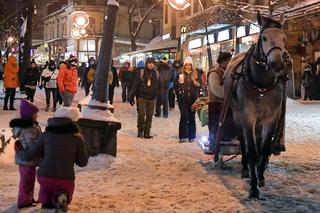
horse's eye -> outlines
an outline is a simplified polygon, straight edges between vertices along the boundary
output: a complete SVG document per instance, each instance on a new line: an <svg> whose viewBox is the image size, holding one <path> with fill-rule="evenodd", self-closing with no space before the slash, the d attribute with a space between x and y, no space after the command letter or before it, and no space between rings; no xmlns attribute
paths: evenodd
<svg viewBox="0 0 320 213"><path fill-rule="evenodd" d="M267 41L267 37L266 36L262 36L262 39L265 43Z"/></svg>

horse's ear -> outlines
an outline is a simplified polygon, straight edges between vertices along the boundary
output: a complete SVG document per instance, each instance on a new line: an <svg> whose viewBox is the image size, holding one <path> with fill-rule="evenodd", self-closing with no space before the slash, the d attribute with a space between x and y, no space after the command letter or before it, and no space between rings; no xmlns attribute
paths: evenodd
<svg viewBox="0 0 320 213"><path fill-rule="evenodd" d="M284 15L284 14L283 12L280 16L279 22L281 25L282 27L285 23L286 19Z"/></svg>
<svg viewBox="0 0 320 213"><path fill-rule="evenodd" d="M262 26L263 22L262 24L262 17L259 10L258 9L257 16L257 21L259 26Z"/></svg>

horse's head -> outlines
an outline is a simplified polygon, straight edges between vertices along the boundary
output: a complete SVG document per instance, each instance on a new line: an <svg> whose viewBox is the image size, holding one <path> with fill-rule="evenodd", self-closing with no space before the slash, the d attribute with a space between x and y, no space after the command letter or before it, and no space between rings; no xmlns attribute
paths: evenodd
<svg viewBox="0 0 320 213"><path fill-rule="evenodd" d="M267 70L270 71L278 72L284 68L284 63L282 55L284 51L285 34L281 28L285 21L282 14L279 21L268 17L261 16L258 11L257 18L258 23L262 28L258 43L260 50L260 58L262 58L264 62L267 66Z"/></svg>

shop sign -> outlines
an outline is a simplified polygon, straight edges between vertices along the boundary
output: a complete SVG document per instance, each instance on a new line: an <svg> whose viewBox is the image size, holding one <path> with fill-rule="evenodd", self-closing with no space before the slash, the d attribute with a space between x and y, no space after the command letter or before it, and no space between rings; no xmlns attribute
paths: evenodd
<svg viewBox="0 0 320 213"><path fill-rule="evenodd" d="M162 35L162 40L165 40L170 38L170 33L166 33L168 34Z"/></svg>
<svg viewBox="0 0 320 213"><path fill-rule="evenodd" d="M182 33L187 33L187 30L188 32L187 26L181 26L180 31Z"/></svg>

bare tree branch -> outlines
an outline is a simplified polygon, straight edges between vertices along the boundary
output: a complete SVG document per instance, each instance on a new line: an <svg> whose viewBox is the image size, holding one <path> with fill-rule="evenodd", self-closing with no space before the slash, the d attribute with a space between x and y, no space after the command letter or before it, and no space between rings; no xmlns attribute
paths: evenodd
<svg viewBox="0 0 320 213"><path fill-rule="evenodd" d="M163 1L164 0L157 0L147 11L144 15L140 20L136 28L134 34L133 32L133 36L135 36L136 37L139 32L140 31L142 26L144 22L148 16L157 5Z"/></svg>

